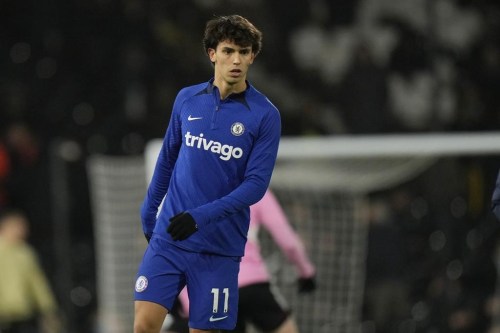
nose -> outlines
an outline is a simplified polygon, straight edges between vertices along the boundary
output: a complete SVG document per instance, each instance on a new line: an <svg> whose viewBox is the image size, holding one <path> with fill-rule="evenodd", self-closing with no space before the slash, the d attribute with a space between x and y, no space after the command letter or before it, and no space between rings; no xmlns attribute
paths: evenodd
<svg viewBox="0 0 500 333"><path fill-rule="evenodd" d="M239 64L241 62L240 55L238 52L235 52L233 58L233 64Z"/></svg>

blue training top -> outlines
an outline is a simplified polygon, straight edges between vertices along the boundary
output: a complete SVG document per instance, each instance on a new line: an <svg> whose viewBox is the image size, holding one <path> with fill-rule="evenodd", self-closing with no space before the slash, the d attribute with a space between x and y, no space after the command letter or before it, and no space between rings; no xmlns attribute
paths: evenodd
<svg viewBox="0 0 500 333"><path fill-rule="evenodd" d="M281 132L280 114L277 109L266 97L247 82L247 90L238 94L232 94L221 101L218 88L214 86L213 79L208 82L184 88L180 91L175 100L171 117L150 184L141 209L143 233L164 239L188 251L211 253L227 256L243 256L249 224L249 206L259 201L263 196L269 184L276 159ZM198 225L198 231L183 241L174 241L166 231L171 217L183 211L189 212ZM158 208L165 196L165 201L157 218Z"/></svg>

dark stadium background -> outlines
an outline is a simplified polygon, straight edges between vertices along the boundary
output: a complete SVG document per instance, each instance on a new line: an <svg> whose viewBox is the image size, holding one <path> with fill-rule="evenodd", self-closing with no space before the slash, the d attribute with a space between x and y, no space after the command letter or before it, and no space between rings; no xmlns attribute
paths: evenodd
<svg viewBox="0 0 500 333"><path fill-rule="evenodd" d="M66 317L69 333L93 333L96 307L95 265L92 222L86 165L87 157L93 154L122 155L141 155L148 140L163 136L173 98L180 87L209 79L213 72L200 44L204 22L214 14L239 13L247 17L264 31L264 48L257 60L254 82L282 111L284 136L405 133L438 133L499 130L500 122L498 88L500 84L500 3L494 0L404 1L364 0L255 1L111 0L0 0L0 143L7 153L11 168L0 174L0 203L25 209L32 223L30 240L37 250ZM481 218L484 237L491 243L496 240L498 227L488 214L488 202L499 163L497 158L470 162L471 174L480 185L478 202L468 210ZM427 116L398 113L394 75L407 80L421 74L435 86L430 95L424 91L408 109L420 111L418 102L425 98ZM364 16L377 11L374 21L381 30L380 34L361 37L352 32L360 28L360 8L365 8ZM491 262L478 264L486 281L471 281L485 286L478 293L491 293L496 277ZM463 249L458 245L449 248L448 258L461 258ZM424 10L413 13L397 7L397 3ZM330 49L318 46L314 41L330 42ZM338 62L341 68L328 67L329 61ZM454 230L456 242L464 232Z"/></svg>

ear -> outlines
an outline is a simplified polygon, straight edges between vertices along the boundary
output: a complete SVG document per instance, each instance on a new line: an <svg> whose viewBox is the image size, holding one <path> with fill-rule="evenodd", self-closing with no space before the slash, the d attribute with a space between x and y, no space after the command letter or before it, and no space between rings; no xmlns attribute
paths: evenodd
<svg viewBox="0 0 500 333"><path fill-rule="evenodd" d="M251 57L249 63L249 64L253 64L254 60L255 60L256 56L254 52L251 53Z"/></svg>
<svg viewBox="0 0 500 333"><path fill-rule="evenodd" d="M211 62L214 63L216 59L216 50L211 48L209 48L208 51L208 55Z"/></svg>

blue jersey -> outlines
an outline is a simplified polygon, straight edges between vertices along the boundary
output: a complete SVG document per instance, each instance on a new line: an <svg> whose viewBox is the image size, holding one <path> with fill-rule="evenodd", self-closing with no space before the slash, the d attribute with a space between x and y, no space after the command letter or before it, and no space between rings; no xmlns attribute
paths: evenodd
<svg viewBox="0 0 500 333"><path fill-rule="evenodd" d="M249 224L249 206L259 201L263 196L269 184L276 158L281 132L281 122L278 110L267 98L248 83L245 91L238 94L232 94L222 101L217 87L213 86L213 79L207 83L199 84L182 89L176 97L171 117L156 164L154 173L141 210L143 230L146 234L161 238L189 251L216 254L227 256L243 256ZM183 241L174 241L166 231L169 224L169 218L183 211L189 212L198 225L198 231ZM165 200L158 215L158 209L163 199Z"/></svg>

